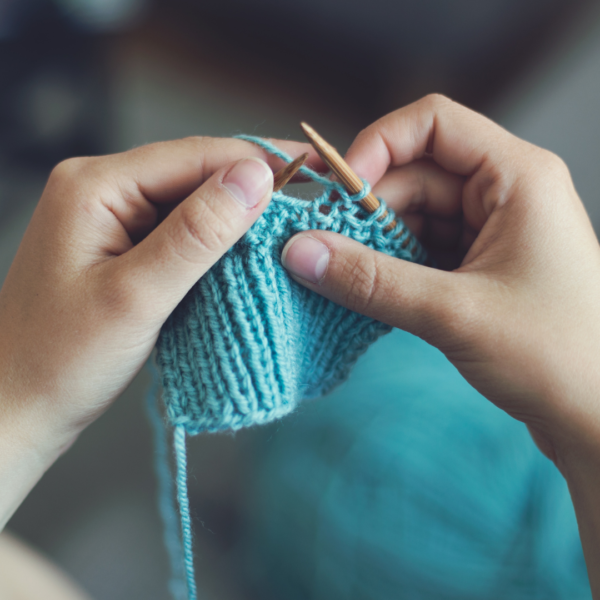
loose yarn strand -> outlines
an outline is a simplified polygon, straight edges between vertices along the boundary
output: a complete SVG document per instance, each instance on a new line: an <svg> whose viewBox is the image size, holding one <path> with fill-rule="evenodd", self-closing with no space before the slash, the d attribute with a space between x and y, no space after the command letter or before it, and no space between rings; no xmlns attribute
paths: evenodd
<svg viewBox="0 0 600 600"><path fill-rule="evenodd" d="M174 430L174 446L177 472L176 474L177 496L179 507L183 548L185 576L187 582L188 600L197 600L197 592L195 580L193 553L193 544L192 540L193 536L189 503L187 484L187 468L186 437L185 428L181 425L177 425Z"/></svg>
<svg viewBox="0 0 600 600"><path fill-rule="evenodd" d="M147 395L146 404L147 414L153 431L155 454L155 470L158 487L158 506L164 530L163 537L169 558L171 573L171 578L169 582L169 590L174 600L185 600L185 588L182 555L182 548L178 525L178 518L175 504L173 480L169 462L168 435L167 429L159 411L158 405L160 400L159 379L157 369L150 359L147 365L152 377L152 383Z"/></svg>

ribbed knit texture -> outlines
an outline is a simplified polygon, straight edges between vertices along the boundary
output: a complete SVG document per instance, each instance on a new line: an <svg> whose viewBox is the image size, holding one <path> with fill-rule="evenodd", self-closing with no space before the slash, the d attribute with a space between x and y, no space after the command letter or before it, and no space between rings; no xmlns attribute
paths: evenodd
<svg viewBox="0 0 600 600"><path fill-rule="evenodd" d="M393 217L381 218L385 211L384 203L375 214L368 215L355 201L369 193L368 183L360 196L349 196L342 187L305 167L303 173L324 186L324 192L312 201L290 197L280 192L273 194L273 201L245 236L194 286L163 327L158 343L157 363L161 372L168 417L172 425L182 425L189 434L242 427L271 421L288 413L303 399L321 396L343 381L360 354L390 327L372 319L352 312L308 290L291 279L281 264L281 252L287 240L301 230L326 229L347 235L370 247L404 259L423 262L423 250L400 221L392 231L383 231ZM290 157L262 139L243 136L289 162ZM333 200L333 191L340 197Z"/></svg>
<svg viewBox="0 0 600 600"><path fill-rule="evenodd" d="M392 219L383 203L376 213L369 215L355 202L370 191L367 183L361 195L349 196L341 186L304 167L301 172L323 185L323 193L311 201L276 193L264 213L238 243L194 286L164 325L157 346L157 363L161 372L168 418L173 426L181 425L191 435L201 431L236 430L245 426L269 422L290 412L301 400L321 396L343 381L360 354L380 336L390 330L389 326L341 307L294 282L281 265L280 256L284 245L295 233L311 229L326 229L346 235L374 249L411 261L424 262L425 253L401 222L392 231L383 231ZM261 138L239 136L259 145L288 162L291 158Z"/></svg>
<svg viewBox="0 0 600 600"><path fill-rule="evenodd" d="M386 231L393 218L383 202L376 212L369 215L356 203L371 191L367 182L360 194L349 196L342 186L303 166L302 173L323 186L323 193L310 201L275 192L271 203L254 225L189 292L162 328L157 345L156 361L161 375L167 417L173 428L173 445L175 460L175 487L181 530L177 532L173 490L167 456L167 431L162 425L156 402L150 401L148 407L157 442L157 469L161 513L165 526L165 539L171 562L171 595L177 600L187 595L188 600L196 600L198 594L194 574L193 533L187 486L186 434L239 428L271 421L292 411L301 400L321 396L345 380L358 357L379 337L390 330L389 326L341 307L294 282L281 265L280 256L285 243L296 233L312 229L326 229L346 235L374 249L408 260L424 263L425 252L399 219L395 228ZM238 136L262 147L289 163L292 158L261 138Z"/></svg>

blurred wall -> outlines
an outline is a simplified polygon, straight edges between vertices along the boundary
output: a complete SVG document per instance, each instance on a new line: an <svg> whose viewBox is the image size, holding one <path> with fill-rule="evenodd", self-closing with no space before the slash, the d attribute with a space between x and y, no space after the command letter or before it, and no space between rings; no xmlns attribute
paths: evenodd
<svg viewBox="0 0 600 600"><path fill-rule="evenodd" d="M529 73L523 75L507 90L497 98L489 108L489 114L512 132L533 143L551 150L563 158L569 167L578 192L586 207L597 232L600 232L600 154L598 142L600 138L600 13L600 7L596 5L583 13L557 42L546 56L540 57Z"/></svg>

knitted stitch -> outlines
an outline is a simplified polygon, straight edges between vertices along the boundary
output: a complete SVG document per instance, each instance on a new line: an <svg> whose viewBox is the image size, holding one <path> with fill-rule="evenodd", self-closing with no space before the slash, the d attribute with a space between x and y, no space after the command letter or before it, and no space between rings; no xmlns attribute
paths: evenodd
<svg viewBox="0 0 600 600"><path fill-rule="evenodd" d="M157 345L156 362L162 374L163 396L168 420L174 428L173 442L176 465L176 490L181 529L178 535L166 447L166 430L161 424L156 402L149 401L148 408L157 440L157 472L159 484L159 502L172 569L171 593L178 600L186 587L189 600L196 600L197 592L194 573L192 524L187 487L186 434L239 428L271 421L292 411L299 401L323 395L345 380L357 359L377 338L391 330L389 326L339 306L291 280L280 262L281 251L287 240L296 233L312 229L327 229L349 236L369 247L403 259L424 263L425 252L399 219L392 230L385 230L392 220L383 201L376 212L368 214L356 203L371 191L367 181L361 193L352 196L340 185L303 166L301 172L324 187L323 193L311 201L290 197L280 192L274 193L271 203L251 228L189 292L162 328ZM290 163L290 157L263 139L238 135Z"/></svg>
<svg viewBox="0 0 600 600"><path fill-rule="evenodd" d="M338 184L303 166L301 172L324 187L323 193L311 201L288 196L281 192L274 193L271 203L252 227L191 290L163 326L157 345L157 363L162 374L163 394L169 420L173 426L183 426L187 433L194 435L201 431L236 430L245 426L269 422L292 411L301 400L322 396L346 379L357 358L379 337L391 330L389 326L344 308L314 293L290 279L279 259L283 246L295 233L312 229L326 229L346 235L372 248L403 259L424 263L425 253L400 220L391 231L384 231L392 220L383 201L376 213L368 214L356 203L371 191L367 182L361 194L351 196ZM258 145L289 163L290 157L265 140L249 136L238 136Z"/></svg>

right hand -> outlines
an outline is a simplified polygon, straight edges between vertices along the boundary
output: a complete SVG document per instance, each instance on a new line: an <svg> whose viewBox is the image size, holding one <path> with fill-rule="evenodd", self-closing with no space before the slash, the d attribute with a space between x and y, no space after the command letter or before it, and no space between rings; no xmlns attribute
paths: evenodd
<svg viewBox="0 0 600 600"><path fill-rule="evenodd" d="M567 454L593 446L600 456L600 315L600 248L592 227L563 162L556 155L517 138L483 116L440 96L430 96L384 117L361 132L347 153L347 161L424 239L425 243L443 249L450 260L461 250L464 257L455 270L447 272L406 262L374 251L346 237L327 231L311 231L296 235L287 244L282 258L296 281L346 307L412 333L439 348L477 390L509 414L527 424L540 448L560 466Z"/></svg>

